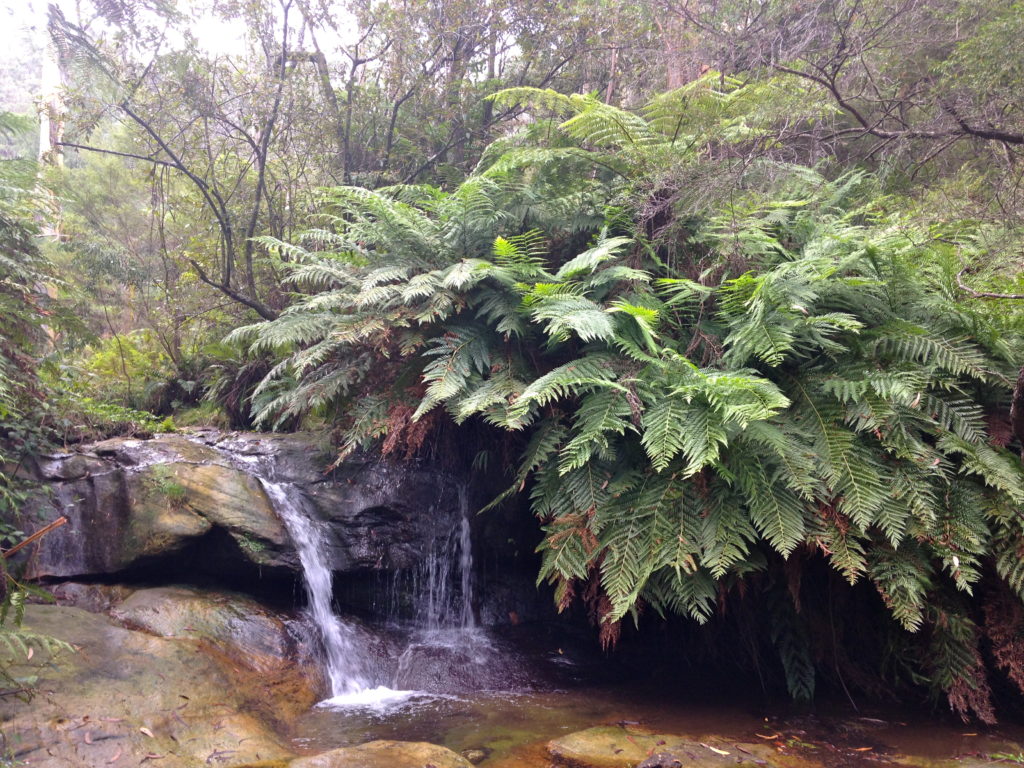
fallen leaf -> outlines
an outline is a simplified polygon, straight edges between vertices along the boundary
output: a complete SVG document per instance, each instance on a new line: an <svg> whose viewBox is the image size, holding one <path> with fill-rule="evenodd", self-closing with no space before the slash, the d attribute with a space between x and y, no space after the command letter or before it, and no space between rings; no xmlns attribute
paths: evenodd
<svg viewBox="0 0 1024 768"><path fill-rule="evenodd" d="M86 732L84 738L85 743L89 745L93 744L92 743L92 739L91 734L90 732Z"/></svg>
<svg viewBox="0 0 1024 768"><path fill-rule="evenodd" d="M701 743L701 745L713 752L720 755L727 756L730 754L728 751L722 750L704 743Z"/></svg>
<svg viewBox="0 0 1024 768"><path fill-rule="evenodd" d="M139 727L139 731L150 738L155 738L153 732L149 729L145 727Z"/></svg>
<svg viewBox="0 0 1024 768"><path fill-rule="evenodd" d="M26 660L30 660L33 658L34 654L34 649L33 647L29 647L26 658L28 659Z"/></svg>
<svg viewBox="0 0 1024 768"><path fill-rule="evenodd" d="M754 734L759 738L766 740L772 740L777 739L781 737L781 733L776 733L771 735Z"/></svg>
<svg viewBox="0 0 1024 768"><path fill-rule="evenodd" d="M978 736L978 733L974 732L971 732L967 733L962 733L962 736L967 737L974 737Z"/></svg>
<svg viewBox="0 0 1024 768"><path fill-rule="evenodd" d="M873 748L869 746L867 747L853 748L852 751L858 752L862 752L871 751Z"/></svg>
<svg viewBox="0 0 1024 768"><path fill-rule="evenodd" d="M123 748L119 746L116 751L113 757L109 760L107 762L108 765L116 762L121 756L123 752Z"/></svg>

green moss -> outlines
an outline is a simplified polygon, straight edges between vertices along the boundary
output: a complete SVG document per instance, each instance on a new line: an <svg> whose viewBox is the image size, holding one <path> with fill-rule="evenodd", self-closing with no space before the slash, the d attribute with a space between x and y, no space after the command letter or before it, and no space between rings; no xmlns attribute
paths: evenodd
<svg viewBox="0 0 1024 768"><path fill-rule="evenodd" d="M184 505L188 492L185 486L178 482L173 470L163 465L156 465L151 470L148 480L154 492L166 498L170 503L172 507L179 507Z"/></svg>
<svg viewBox="0 0 1024 768"><path fill-rule="evenodd" d="M236 541L242 549L251 554L259 554L264 552L268 549L266 543L246 533L237 533L234 537Z"/></svg>

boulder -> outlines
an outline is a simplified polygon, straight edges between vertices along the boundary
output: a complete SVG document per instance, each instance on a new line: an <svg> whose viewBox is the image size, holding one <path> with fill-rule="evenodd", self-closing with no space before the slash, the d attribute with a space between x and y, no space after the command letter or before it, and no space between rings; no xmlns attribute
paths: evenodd
<svg viewBox="0 0 1024 768"><path fill-rule="evenodd" d="M216 764L231 766L262 761L284 761L294 756L265 721L252 712L251 699L258 695L258 679L247 693L212 659L199 651L197 641L161 638L115 626L108 618L68 606L28 606L25 625L29 630L58 638L74 645L75 652L60 652L55 659L36 647L32 660L19 657L10 669L15 676L37 675L35 696L27 703L8 696L0 700L0 713L7 744L21 765L94 767L123 764L139 764L148 758L163 768L180 768Z"/></svg>
<svg viewBox="0 0 1024 768"><path fill-rule="evenodd" d="M554 763L567 768L650 768L725 768L739 764L754 765L772 765L777 756L771 748L757 744L745 744L717 739L695 741L677 735L653 733L643 728L624 726L602 726L575 732L549 742L548 751Z"/></svg>
<svg viewBox="0 0 1024 768"><path fill-rule="evenodd" d="M137 526L138 542L130 542L140 549L155 536L165 532L176 539L166 545L172 547L183 538L203 534L213 526L224 530L233 538L248 559L259 565L296 565L289 535L267 496L259 479L243 471L219 464L195 464L173 462L151 466L129 476L129 501L132 511L132 522Z"/></svg>
<svg viewBox="0 0 1024 768"><path fill-rule="evenodd" d="M299 641L289 628L286 618L252 599L239 594L174 586L136 590L110 611L111 615L126 627L169 638L190 638L241 666L257 673L277 672L290 668L300 656L313 657L308 648L299 652ZM312 667L309 671L315 681L318 677Z"/></svg>
<svg viewBox="0 0 1024 768"><path fill-rule="evenodd" d="M295 759L288 764L289 768L472 768L472 764L462 756L444 747L424 742L410 742L379 740L369 742L358 746L336 749L317 755Z"/></svg>
<svg viewBox="0 0 1024 768"><path fill-rule="evenodd" d="M445 693L490 690L523 690L535 685L531 666L514 648L483 632L456 630L440 630L420 633L412 638L399 658L394 678L394 686L400 689Z"/></svg>
<svg viewBox="0 0 1024 768"><path fill-rule="evenodd" d="M124 585L110 584L90 584L75 582L62 582L47 588L58 604L79 608L95 613L106 613L116 606L120 604L132 594L135 588Z"/></svg>

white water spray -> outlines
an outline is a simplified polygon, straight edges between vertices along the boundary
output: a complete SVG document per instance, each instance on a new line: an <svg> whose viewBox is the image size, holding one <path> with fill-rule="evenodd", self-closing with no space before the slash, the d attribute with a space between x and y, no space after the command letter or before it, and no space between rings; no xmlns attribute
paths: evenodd
<svg viewBox="0 0 1024 768"><path fill-rule="evenodd" d="M264 489L294 542L302 566L309 607L313 620L321 634L332 697L364 691L370 687L353 629L334 614L332 606L332 572L328 565L326 539L324 525L315 522L308 508L309 503L297 489L288 485L263 481Z"/></svg>

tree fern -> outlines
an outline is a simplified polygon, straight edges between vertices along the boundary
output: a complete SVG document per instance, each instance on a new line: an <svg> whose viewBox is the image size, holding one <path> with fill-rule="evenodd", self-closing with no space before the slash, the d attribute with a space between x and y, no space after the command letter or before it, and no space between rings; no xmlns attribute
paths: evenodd
<svg viewBox="0 0 1024 768"><path fill-rule="evenodd" d="M930 232L887 212L870 177L855 171L830 180L821 171L765 161L746 168L742 186L707 210L689 209L678 173L726 144L763 138L766 93L784 101L785 89L704 77L640 110L614 109L592 97L514 88L493 98L562 120L554 146L534 147L512 135L481 161L480 172L446 193L432 188L342 189L329 193L319 251L263 245L291 258L289 286L310 292L274 321L237 331L234 337L284 357L264 384L263 417L348 405L346 452L389 437L397 413L439 419L439 406L459 425L474 421L496 430L524 433L525 448L496 504L524 491L542 527L540 580L552 583L560 609L584 590L606 631L644 605L708 622L718 602L767 579L777 619L764 638L777 652L793 696L810 697L816 684L812 626L778 590L778 572L826 562L843 583L868 582L896 625L915 636L935 635L936 599L963 600L993 571L1019 595L1024 594L1020 556L1024 531L1015 512L1024 496L1020 462L989 438L990 424L1009 399L1006 352L1023 348L1017 335L1003 338L951 305L951 279L925 267L938 246ZM962 664L941 683L951 690L971 667ZM940 678L917 659L917 674Z"/></svg>

